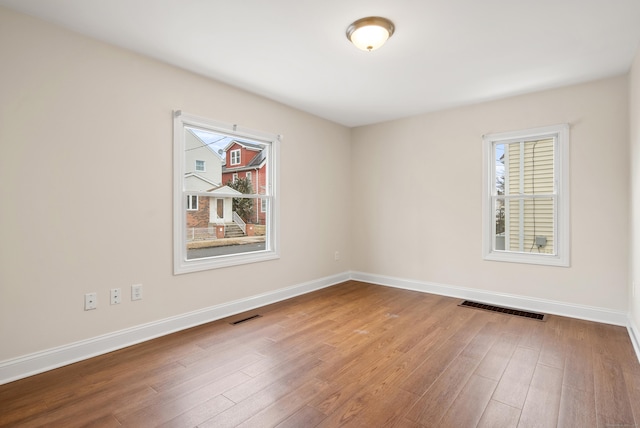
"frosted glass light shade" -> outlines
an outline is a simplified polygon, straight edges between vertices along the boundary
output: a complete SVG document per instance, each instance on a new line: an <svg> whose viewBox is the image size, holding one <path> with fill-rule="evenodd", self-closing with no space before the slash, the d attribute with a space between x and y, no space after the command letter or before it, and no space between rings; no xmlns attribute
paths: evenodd
<svg viewBox="0 0 640 428"><path fill-rule="evenodd" d="M356 21L349 26L346 33L348 39L357 47L362 50L371 51L381 47L394 32L394 26L392 22L382 17L368 17Z"/></svg>

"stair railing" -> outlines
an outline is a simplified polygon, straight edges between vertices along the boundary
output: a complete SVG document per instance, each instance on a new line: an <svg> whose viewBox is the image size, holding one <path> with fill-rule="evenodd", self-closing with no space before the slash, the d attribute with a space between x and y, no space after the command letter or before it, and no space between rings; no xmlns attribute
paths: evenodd
<svg viewBox="0 0 640 428"><path fill-rule="evenodd" d="M237 225L239 226L243 233L244 234L246 235L246 224L234 210L233 215L233 222Z"/></svg>

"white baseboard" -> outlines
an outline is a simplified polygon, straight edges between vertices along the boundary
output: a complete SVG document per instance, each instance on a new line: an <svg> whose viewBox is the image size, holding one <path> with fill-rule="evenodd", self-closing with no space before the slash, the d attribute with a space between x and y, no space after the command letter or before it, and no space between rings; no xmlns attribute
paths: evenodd
<svg viewBox="0 0 640 428"><path fill-rule="evenodd" d="M455 286L433 283L359 272L351 272L351 279L376 284L463 299L479 301L496 305L581 319L616 325L629 326L629 318L627 313L603 308L592 307L555 301L534 298Z"/></svg>
<svg viewBox="0 0 640 428"><path fill-rule="evenodd" d="M176 316L62 346L47 350L0 362L0 385L80 361L172 333L210 322L236 314L334 285L350 279L349 273L342 273L270 292Z"/></svg>
<svg viewBox="0 0 640 428"><path fill-rule="evenodd" d="M640 331L630 315L628 325L627 327L632 344L639 362L640 362Z"/></svg>

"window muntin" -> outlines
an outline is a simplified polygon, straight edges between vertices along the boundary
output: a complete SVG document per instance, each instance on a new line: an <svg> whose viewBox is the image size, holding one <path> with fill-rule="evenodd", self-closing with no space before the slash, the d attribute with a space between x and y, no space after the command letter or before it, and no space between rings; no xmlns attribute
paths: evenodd
<svg viewBox="0 0 640 428"><path fill-rule="evenodd" d="M257 131L239 130L237 126L224 124L176 111L174 121L174 273L178 274L279 258L278 238L277 181L279 140L278 136ZM208 147L217 152L218 147L223 148L232 141L242 141L258 146L263 160L260 166L265 181L257 190L250 186L240 187L248 181L242 178L233 182L224 176L224 168L220 169L220 177L195 177L189 173L185 153L185 142L185 134L196 132ZM262 212L262 200L268 201L266 211Z"/></svg>
<svg viewBox="0 0 640 428"><path fill-rule="evenodd" d="M198 172L205 172L206 170L205 165L205 161L203 160L196 160L195 163L195 170Z"/></svg>
<svg viewBox="0 0 640 428"><path fill-rule="evenodd" d="M239 149L235 149L230 152L230 164L233 165L240 165L241 163L241 150Z"/></svg>
<svg viewBox="0 0 640 428"><path fill-rule="evenodd" d="M484 167L485 175L483 221L483 254L485 259L562 266L569 266L569 232L568 157L569 132L567 124L515 132L487 135L484 139Z"/></svg>

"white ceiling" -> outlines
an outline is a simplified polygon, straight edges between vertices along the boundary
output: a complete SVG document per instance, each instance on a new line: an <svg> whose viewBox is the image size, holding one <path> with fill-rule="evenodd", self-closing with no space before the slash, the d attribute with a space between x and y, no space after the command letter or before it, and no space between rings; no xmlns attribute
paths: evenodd
<svg viewBox="0 0 640 428"><path fill-rule="evenodd" d="M348 126L364 125L432 111L627 73L640 42L640 0L264 0L0 0L0 5L54 22L88 35L167 62ZM394 21L396 32L383 48L372 52L358 51L345 37L346 28L353 20L372 15L384 16Z"/></svg>

